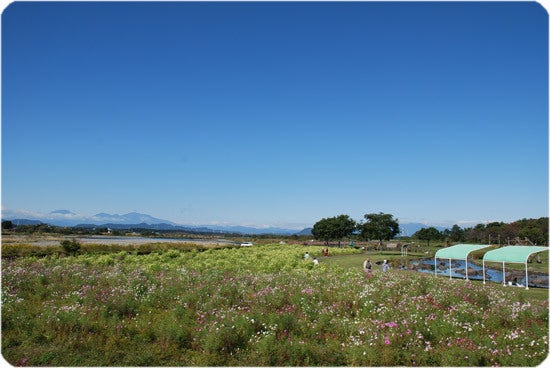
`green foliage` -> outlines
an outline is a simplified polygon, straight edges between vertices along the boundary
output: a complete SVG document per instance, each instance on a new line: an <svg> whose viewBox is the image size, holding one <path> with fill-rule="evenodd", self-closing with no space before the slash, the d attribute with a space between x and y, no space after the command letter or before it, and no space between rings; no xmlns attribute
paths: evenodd
<svg viewBox="0 0 550 368"><path fill-rule="evenodd" d="M496 222L485 224L478 224L469 228L462 228L456 224L449 230L445 230L438 236L436 228L421 229L412 236L424 240L440 240L444 237L453 242L482 243L503 244L513 244L522 243L527 244L531 243L540 245L544 245L548 244L549 231L548 233L548 218L545 217L537 219L524 219L510 223Z"/></svg>
<svg viewBox="0 0 550 368"><path fill-rule="evenodd" d="M39 246L27 244L2 244L2 258L24 257L41 256L51 255L63 253L63 248L60 246Z"/></svg>
<svg viewBox="0 0 550 368"><path fill-rule="evenodd" d="M455 224L448 233L444 234L444 235L449 237L451 241L456 242L463 242L465 239L465 233L463 229L459 226Z"/></svg>
<svg viewBox="0 0 550 368"><path fill-rule="evenodd" d="M52 233L56 232L58 228L54 226L42 223L38 224L28 225L19 225L14 228L15 233Z"/></svg>
<svg viewBox="0 0 550 368"><path fill-rule="evenodd" d="M444 239L444 236L440 231L433 227L428 227L430 228L423 228L419 230L414 234L413 233L413 238L415 238L423 240L427 240L429 245L430 240L440 240Z"/></svg>
<svg viewBox="0 0 550 368"><path fill-rule="evenodd" d="M516 289L393 270L385 274L377 271L367 280L359 267L346 270L322 260L319 266L313 267L311 261L301 259L304 251L317 256L320 248L286 245L267 245L244 248L192 251L169 250L140 255L123 252L99 255L81 254L74 257L33 257L4 260L2 266L2 355L10 364L21 366L394 366L476 366L481 365L536 366L544 360L548 352L548 302L528 299ZM331 249L332 255L361 254L354 249Z"/></svg>
<svg viewBox="0 0 550 368"><path fill-rule="evenodd" d="M60 242L61 245L65 252L69 254L74 255L80 251L81 245L76 239L73 239L69 240L64 240Z"/></svg>
<svg viewBox="0 0 550 368"><path fill-rule="evenodd" d="M549 232L549 224L548 217L543 217L538 219L523 219L508 224L500 222L494 222L486 225L479 224L471 228L467 228L463 230L464 234L464 240L468 242L484 242L488 243L490 238L492 243L500 242L503 245L509 243L514 244L518 241L525 241L526 237L531 242L535 244L542 245L548 244Z"/></svg>
<svg viewBox="0 0 550 368"><path fill-rule="evenodd" d="M227 247L226 245L210 245L190 243L163 243L159 241L150 243L140 244L89 244L85 243L80 245L78 253L83 254L93 254L98 255L116 253L132 253L142 255L153 253L160 253L171 252L172 255L184 251L202 250ZM46 256L66 254L72 254L70 250L73 247L72 240L63 240L68 247L66 250L63 246L51 245L38 246L29 244L2 244L2 258L37 256Z"/></svg>
<svg viewBox="0 0 550 368"><path fill-rule="evenodd" d="M362 238L366 239L389 240L395 237L400 231L398 221L390 214L379 213L379 214L372 213L370 214L365 214L364 217L366 221L359 226Z"/></svg>
<svg viewBox="0 0 550 368"><path fill-rule="evenodd" d="M340 241L345 237L351 235L356 228L356 222L347 215L340 215L335 217L329 218L324 218L320 220L313 226L312 233L315 239L324 240L327 244L330 240L334 239Z"/></svg>

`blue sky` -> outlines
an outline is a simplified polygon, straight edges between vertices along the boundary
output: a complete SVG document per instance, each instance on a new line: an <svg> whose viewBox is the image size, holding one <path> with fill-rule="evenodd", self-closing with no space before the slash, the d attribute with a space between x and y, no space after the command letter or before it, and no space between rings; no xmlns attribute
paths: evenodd
<svg viewBox="0 0 550 368"><path fill-rule="evenodd" d="M403 222L452 223L499 221L548 216L548 13L537 3L222 3L60 3L13 3L2 13L2 209L44 212L65 208L81 214L141 212L183 224L217 223L303 227L344 212L359 221L365 213L389 212Z"/></svg>

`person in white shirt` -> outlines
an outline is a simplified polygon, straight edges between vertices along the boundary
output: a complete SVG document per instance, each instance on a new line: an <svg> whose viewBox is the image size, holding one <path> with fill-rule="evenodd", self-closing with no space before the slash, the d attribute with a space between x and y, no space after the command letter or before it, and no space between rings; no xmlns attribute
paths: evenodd
<svg viewBox="0 0 550 368"><path fill-rule="evenodd" d="M390 268L388 263L387 260L384 260L383 264L382 265L382 272L384 272L384 273L388 271L389 269Z"/></svg>

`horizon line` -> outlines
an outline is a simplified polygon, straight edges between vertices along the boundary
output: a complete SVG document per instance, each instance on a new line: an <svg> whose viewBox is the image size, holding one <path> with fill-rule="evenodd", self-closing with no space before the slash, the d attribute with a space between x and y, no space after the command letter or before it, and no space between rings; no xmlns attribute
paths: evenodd
<svg viewBox="0 0 550 368"><path fill-rule="evenodd" d="M68 210L55 210L45 213L31 210L21 209L1 208L1 214L2 220L21 219L36 220L40 221L47 220L85 221L87 220L98 221L93 218L100 214L112 216L126 216L132 214L146 216L158 220L152 223L142 222L150 225L164 223L177 226L181 226L204 227L208 226L225 227L247 227L261 230L262 229L277 228L287 230L302 230L313 227L314 223L303 222L297 223L288 223L256 224L248 222L238 223L227 221L184 222L180 222L159 218L145 213L134 211L122 214L102 212L92 215L81 214ZM494 220L443 220L433 221L425 219L415 219L405 218L401 219L397 217L398 222L403 225L412 224L418 224L433 227L439 227L450 228L455 225L462 227L474 226L478 224L486 224L494 222L512 223L527 218L523 217L512 221ZM540 217L530 217L533 218L542 218ZM69 213L62 213L64 211Z"/></svg>

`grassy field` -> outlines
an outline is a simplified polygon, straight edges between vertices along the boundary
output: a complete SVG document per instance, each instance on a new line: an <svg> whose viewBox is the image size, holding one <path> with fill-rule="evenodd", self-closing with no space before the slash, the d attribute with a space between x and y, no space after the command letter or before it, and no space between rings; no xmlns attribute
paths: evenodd
<svg viewBox="0 0 550 368"><path fill-rule="evenodd" d="M385 252L381 254L378 252L370 252L372 253L360 254L355 254L339 255L326 258L320 258L321 262L325 262L329 265L336 265L345 269L361 269L364 261L368 256L373 264L373 272L381 272L381 266L377 266L374 262L380 262L386 259L390 262L396 265L405 265L412 260L423 258L425 254L415 253L409 253L409 257L402 257L400 253L395 252L393 253ZM548 300L549 296L549 290L540 288L531 288L527 290L523 288L512 288L515 292L525 298L542 301ZM501 283L488 282L484 287L502 288ZM528 269L544 271L537 263ZM470 282L481 283L479 280L470 280ZM428 277L432 277L432 275L424 275ZM545 271L548 272L547 268Z"/></svg>
<svg viewBox="0 0 550 368"><path fill-rule="evenodd" d="M197 250L181 249L157 249L146 254L124 251L108 254L85 254L74 256L19 257L2 261L2 356L14 366L340 366L536 366L546 358L548 350L548 299L536 296L533 289L505 288L396 270L383 274L376 265L373 277L367 278L360 269L365 255L354 249L330 249L331 257L321 258L318 267L302 256L307 251L318 257L320 248L299 245L267 245L245 248ZM370 259L399 259L399 254L373 254Z"/></svg>

